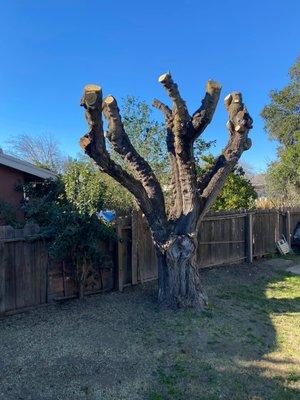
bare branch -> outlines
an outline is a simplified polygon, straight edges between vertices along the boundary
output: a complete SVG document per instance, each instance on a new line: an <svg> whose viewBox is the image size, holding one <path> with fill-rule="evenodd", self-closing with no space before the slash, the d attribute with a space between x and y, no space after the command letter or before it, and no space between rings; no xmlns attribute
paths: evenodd
<svg viewBox="0 0 300 400"><path fill-rule="evenodd" d="M109 129L106 135L111 144L113 149L127 162L142 184L155 209L158 216L165 219L165 210L163 194L159 183L155 175L147 161L142 157L141 157L133 146L124 128L120 115L117 103L113 96L107 96L103 102L103 112L105 117L108 121Z"/></svg>
<svg viewBox="0 0 300 400"><path fill-rule="evenodd" d="M170 126L168 127L172 128L172 123L173 119L172 110L166 105L160 101L156 99L154 99L152 103L153 106L159 110L164 114L165 120L167 127Z"/></svg>
<svg viewBox="0 0 300 400"><path fill-rule="evenodd" d="M89 130L80 140L80 145L87 155L93 159L99 167L100 170L108 174L131 192L136 199L138 204L150 223L156 228L157 235L156 240L160 241L164 235L167 228L165 221L164 203L161 203L159 208L155 207L157 199L154 199L149 196L143 184L136 178L124 170L112 160L106 148L101 114L102 110L102 91L100 87L95 85L89 85L84 88L84 93L80 103L86 110L85 114L87 122L89 126ZM122 145L121 131L119 130L118 119L116 115L114 117L110 116L110 126L113 131L110 135L112 136L112 143L114 142L117 147ZM111 116L111 106L107 111Z"/></svg>
<svg viewBox="0 0 300 400"><path fill-rule="evenodd" d="M192 140L195 140L206 128L211 121L218 103L220 95L221 90L221 86L217 81L208 80L206 87L206 92L205 96L202 101L201 107L193 114L192 119L192 123L195 130L195 134Z"/></svg>
<svg viewBox="0 0 300 400"><path fill-rule="evenodd" d="M159 76L159 81L165 88L170 97L173 102L173 109L170 116L170 109L156 99L153 104L164 112L168 133L167 138L167 142L172 172L171 184L172 184L175 203L172 215L179 217L182 213L187 214L192 212L195 207L196 199L196 176L195 161L193 155L193 150L190 138L191 134L194 130L191 118L188 112L186 105L179 92L177 84L173 82L171 74L167 73Z"/></svg>
<svg viewBox="0 0 300 400"><path fill-rule="evenodd" d="M252 119L242 101L242 93L234 92L225 97L224 103L229 115L229 119L226 125L230 133L230 137L227 145L220 156L216 160L209 171L201 179L198 184L198 189L202 199L202 204L201 215L204 215L206 211L215 199L221 190L227 177L233 170L243 152L247 150L251 147L251 140L248 136L249 131L252 127Z"/></svg>
<svg viewBox="0 0 300 400"><path fill-rule="evenodd" d="M159 77L159 82L163 85L172 101L173 101L173 109L174 123L178 125L177 121L184 125L189 122L190 118L185 102L182 98L179 92L177 84L172 80L170 73L165 73Z"/></svg>
<svg viewBox="0 0 300 400"><path fill-rule="evenodd" d="M173 195L174 203L172 208L170 211L170 218L175 219L179 217L182 211L183 205L179 173L179 170L177 162L175 148L174 144L173 123L173 117L172 110L166 105L160 101L154 98L152 105L161 111L164 115L167 132L166 140L168 153L169 153L169 158L171 170L171 184Z"/></svg>

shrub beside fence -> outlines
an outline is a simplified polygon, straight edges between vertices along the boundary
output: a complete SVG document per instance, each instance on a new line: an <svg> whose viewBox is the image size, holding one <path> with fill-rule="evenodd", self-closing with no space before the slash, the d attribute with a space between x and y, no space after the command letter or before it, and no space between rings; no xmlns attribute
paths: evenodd
<svg viewBox="0 0 300 400"><path fill-rule="evenodd" d="M76 296L77 289L72 266L67 262L56 263L51 260L48 254L46 243L40 240L32 240L40 229L35 225L28 225L23 229L15 229L5 226L0 227L0 314L13 313L21 309ZM198 238L198 256L199 268L209 267L246 261L251 262L256 257L261 257L276 251L275 242L283 233L289 242L296 225L300 218L300 209L292 209L287 211L275 210L263 210L247 212L233 212L210 214L203 220ZM116 231L121 240L116 243L110 242L98 244L106 253L114 266L113 270L105 265L98 265L89 273L84 294L96 293L116 289L122 290L126 286L149 281L157 278L157 269L155 253L146 219L139 213L135 212L129 217L118 219L116 223Z"/></svg>

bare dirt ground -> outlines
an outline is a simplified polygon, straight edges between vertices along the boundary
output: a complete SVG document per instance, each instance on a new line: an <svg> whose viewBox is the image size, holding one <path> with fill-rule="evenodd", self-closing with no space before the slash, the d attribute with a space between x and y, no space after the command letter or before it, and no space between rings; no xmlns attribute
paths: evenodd
<svg viewBox="0 0 300 400"><path fill-rule="evenodd" d="M156 305L154 284L127 289L124 293L114 293L92 296L81 301L74 300L41 308L0 320L0 400L105 400L136 399L161 400L165 399L230 400L295 400L300 398L300 277L288 271L285 260L270 260L258 264L216 268L202 272L203 283L209 295L210 305L200 316L188 311L160 310Z"/></svg>

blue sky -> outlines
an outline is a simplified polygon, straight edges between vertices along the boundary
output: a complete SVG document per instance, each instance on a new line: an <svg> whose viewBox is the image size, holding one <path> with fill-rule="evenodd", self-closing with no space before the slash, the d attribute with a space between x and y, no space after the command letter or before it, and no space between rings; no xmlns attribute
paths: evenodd
<svg viewBox="0 0 300 400"><path fill-rule="evenodd" d="M15 135L26 133L35 135L50 132L58 139L65 154L75 155L79 151L78 140L87 129L79 102L83 86L87 83L99 83L103 88L104 94L113 94L119 101L127 95L134 95L149 102L155 97L168 102L164 92L157 81L159 75L169 70L178 83L191 112L198 106L203 95L206 80L212 78L223 84L222 98L231 91L238 90L243 93L244 100L254 120L254 127L251 134L254 147L242 156L244 161L251 164L257 171L262 171L268 162L276 157L276 144L267 138L259 113L267 102L270 89L280 88L287 83L287 71L299 55L300 31L300 0L204 1L197 0L167 1L145 1L35 0L0 0L1 12L0 22L1 52L0 77L0 146L5 147L5 141ZM203 137L217 140L216 152L221 149L227 141L226 116L222 101L220 101L214 120Z"/></svg>

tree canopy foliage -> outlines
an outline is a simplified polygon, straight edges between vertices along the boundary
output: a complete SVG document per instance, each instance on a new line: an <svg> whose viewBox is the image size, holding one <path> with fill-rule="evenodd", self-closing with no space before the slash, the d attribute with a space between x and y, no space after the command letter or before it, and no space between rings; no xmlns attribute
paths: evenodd
<svg viewBox="0 0 300 400"><path fill-rule="evenodd" d="M257 194L254 187L251 182L246 176L245 172L242 166L239 165L235 167L234 171L229 174L224 185L215 202L212 208L215 211L229 210L250 209L255 207L255 199L257 198ZM214 162L214 158L212 155L202 156L202 161L198 170L198 174L202 174L206 172Z"/></svg>
<svg viewBox="0 0 300 400"><path fill-rule="evenodd" d="M87 272L96 265L102 265L106 255L100 249L99 242L114 236L113 230L99 219L96 214L103 205L103 195L105 187L101 181L98 173L91 163L77 161L69 162L63 177L56 180L47 180L42 182L25 185L26 201L24 207L27 220L38 224L41 228L41 236L48 242L50 255L57 260L69 260L74 267L75 276L79 287L79 291L82 295Z"/></svg>
<svg viewBox="0 0 300 400"><path fill-rule="evenodd" d="M261 114L265 122L265 127L271 138L277 139L279 143L278 152L278 159L269 165L267 176L268 192L269 196L284 204L292 205L300 202L300 169L299 165L300 157L300 57L291 68L289 72L290 81L287 86L280 90L273 90L270 94L270 104L265 107Z"/></svg>
<svg viewBox="0 0 300 400"><path fill-rule="evenodd" d="M272 90L270 93L270 104L266 105L261 114L265 122L265 128L271 138L277 139L281 145L286 146L292 145L299 139L300 125L300 56L295 64L290 68L289 75L290 81L287 86L280 90Z"/></svg>

